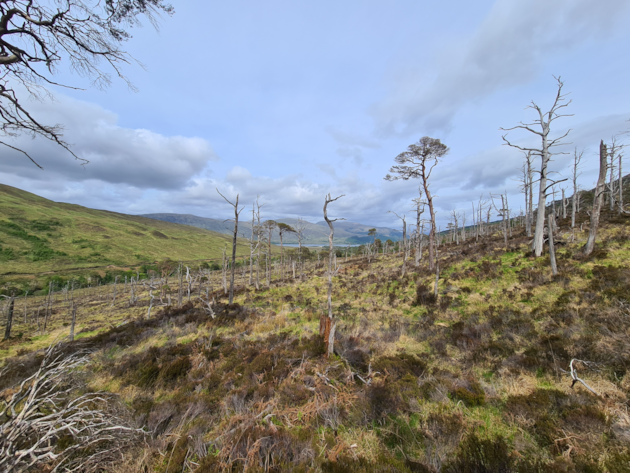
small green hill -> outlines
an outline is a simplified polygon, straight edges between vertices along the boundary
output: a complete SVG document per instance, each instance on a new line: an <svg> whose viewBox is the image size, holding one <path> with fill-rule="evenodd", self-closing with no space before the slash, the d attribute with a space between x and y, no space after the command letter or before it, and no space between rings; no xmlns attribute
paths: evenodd
<svg viewBox="0 0 630 473"><path fill-rule="evenodd" d="M136 265L168 258L185 261L221 259L222 248L231 246L231 236L193 227L136 216L86 208L78 205L54 202L25 191L9 186L0 184L0 281L10 276L36 274L53 271L62 273L76 270ZM238 255L249 254L249 244L244 240L239 240Z"/></svg>

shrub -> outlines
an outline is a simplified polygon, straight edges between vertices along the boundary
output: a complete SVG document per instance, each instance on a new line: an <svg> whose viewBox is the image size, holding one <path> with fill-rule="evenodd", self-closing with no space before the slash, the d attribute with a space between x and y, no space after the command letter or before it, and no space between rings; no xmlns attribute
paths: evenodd
<svg viewBox="0 0 630 473"><path fill-rule="evenodd" d="M416 286L416 296L412 304L414 306L431 306L436 304L437 299L433 291L426 285L421 283Z"/></svg>
<svg viewBox="0 0 630 473"><path fill-rule="evenodd" d="M455 458L447 462L443 467L441 471L448 473L508 473L514 471L514 462L510 455L510 448L505 440L498 436L492 439L481 439L474 433L467 436L460 445Z"/></svg>

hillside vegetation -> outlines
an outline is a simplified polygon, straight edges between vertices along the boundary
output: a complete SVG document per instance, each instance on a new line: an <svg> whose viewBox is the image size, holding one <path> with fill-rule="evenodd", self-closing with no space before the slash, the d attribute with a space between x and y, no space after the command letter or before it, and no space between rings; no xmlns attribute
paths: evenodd
<svg viewBox="0 0 630 473"><path fill-rule="evenodd" d="M0 283L21 276L32 276L51 271L62 273L89 268L105 268L112 265L122 267L157 261L169 257L177 261L206 260L219 260L226 245L231 250L232 240L230 236L192 227L146 218L87 208L77 205L54 202L10 186L0 184ZM238 255L249 254L249 244L245 241L239 241Z"/></svg>
<svg viewBox="0 0 630 473"><path fill-rule="evenodd" d="M232 471L375 472L628 472L630 463L630 231L628 218L605 212L596 249L586 260L581 252L587 233L586 213L580 213L574 242L566 220L560 219L557 251L559 275L552 278L548 256L533 258L521 229L515 229L506 249L500 235L440 246L441 277L438 298L433 296L434 275L423 266L408 265L408 273L401 278L401 254L381 255L369 262L366 258L338 259L341 269L334 279L333 304L338 323L334 357L326 358L318 324L327 304L324 265L309 265L303 280L287 278L257 291L241 279L234 304L228 305L222 290L210 292L207 300L216 298L213 318L195 295L181 307L159 307L146 319L147 293L131 306L120 284L118 301L112 304L111 287L88 290L75 296L78 305L77 340L60 345L61 352L91 351L90 363L82 370L82 392L100 390L117 394L129 426L142 427L146 433L130 443L123 460L100 466L112 472L155 471L162 473ZM0 345L5 366L0 389L11 386L38 368L42 348L68 334L69 310L67 303L59 303L46 334L32 320L17 320L15 330L23 334ZM573 358L577 373L596 393L572 381L568 371ZM68 444L58 441L57 452Z"/></svg>

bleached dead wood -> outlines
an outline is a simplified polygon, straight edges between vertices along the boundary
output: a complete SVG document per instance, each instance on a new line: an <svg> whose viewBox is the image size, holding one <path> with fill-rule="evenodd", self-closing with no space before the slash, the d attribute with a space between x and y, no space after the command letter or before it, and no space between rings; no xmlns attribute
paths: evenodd
<svg viewBox="0 0 630 473"><path fill-rule="evenodd" d="M74 393L81 389L72 373L90 360L85 352L68 356L61 353L57 346L50 346L47 351L37 372L20 383L9 400L0 402L0 470L7 473L22 473L34 467L48 464L52 467L51 473L59 471L78 471L87 472L100 471L117 458L121 450L137 435L144 432L127 426L118 408L119 404L114 394L102 392L87 393L75 397ZM58 439L71 437L70 445L61 451L58 447Z"/></svg>
<svg viewBox="0 0 630 473"><path fill-rule="evenodd" d="M582 379L578 377L576 369L574 365L575 362L580 362L587 366L591 365L594 363L586 361L577 359L572 359L570 363L570 373L573 380L571 387L573 388L577 381L579 382L592 393L598 396L600 395L592 388Z"/></svg>

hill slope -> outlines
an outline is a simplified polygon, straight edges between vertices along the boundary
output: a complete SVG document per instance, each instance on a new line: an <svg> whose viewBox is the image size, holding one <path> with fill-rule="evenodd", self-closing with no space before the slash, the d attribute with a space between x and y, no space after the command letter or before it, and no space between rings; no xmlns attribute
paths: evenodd
<svg viewBox="0 0 630 473"><path fill-rule="evenodd" d="M334 224L335 230L335 244L339 245L350 244L359 244L372 241L373 237L367 235L368 229L377 228L377 239L397 241L402 238L402 232L384 227L378 227L352 222L339 221ZM152 219L193 226L230 235L233 230L232 223L217 219L200 217L188 214L159 213L141 215ZM316 223L306 222L305 237L303 243L307 245L327 244L329 231L326 221ZM247 238L251 237L251 221L239 221L239 234ZM297 244L297 237L292 234L286 234L283 238L284 243ZM293 218L277 219L277 221L293 226L297 224L298 220ZM273 244L279 244L279 238L276 232L272 238Z"/></svg>
<svg viewBox="0 0 630 473"><path fill-rule="evenodd" d="M78 205L54 202L25 191L9 186L0 184L0 276L19 273L34 274L53 270L58 271L114 265L123 266L156 261L167 257L183 261L220 258L222 247L232 245L230 236L198 228L141 217L100 210L89 209ZM244 241L238 254L249 254L248 245Z"/></svg>

